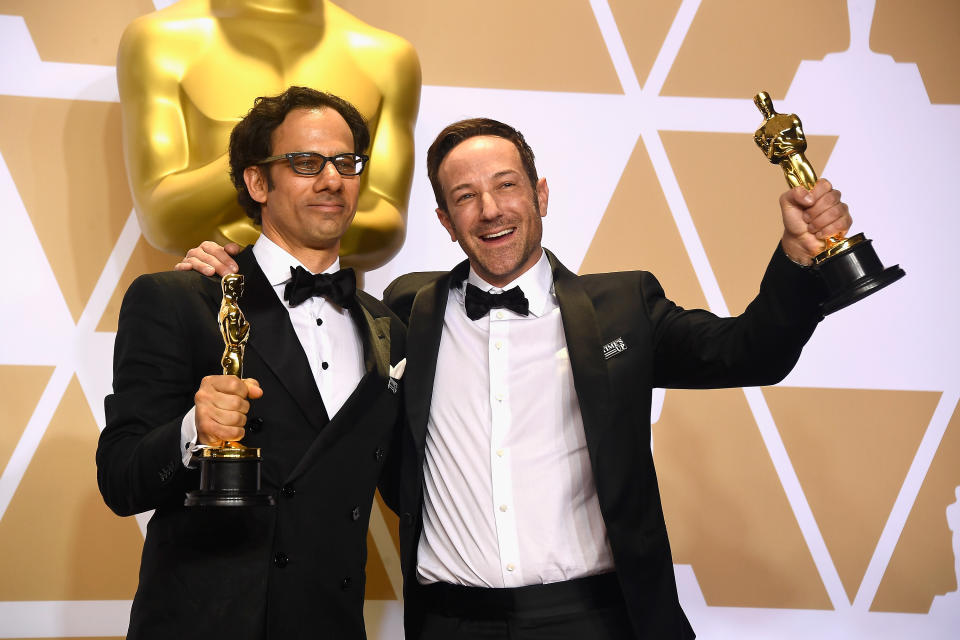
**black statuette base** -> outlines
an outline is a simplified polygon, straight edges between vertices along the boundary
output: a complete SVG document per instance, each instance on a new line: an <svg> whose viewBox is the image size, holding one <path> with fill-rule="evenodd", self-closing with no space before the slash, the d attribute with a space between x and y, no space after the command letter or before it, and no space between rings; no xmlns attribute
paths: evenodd
<svg viewBox="0 0 960 640"><path fill-rule="evenodd" d="M201 470L200 489L188 492L184 503L186 507L202 506L271 506L275 504L274 495L260 490L260 468L261 460L257 458L198 458Z"/></svg>
<svg viewBox="0 0 960 640"><path fill-rule="evenodd" d="M898 280L904 276L906 272L897 265L884 268L869 239L864 239L844 251L821 262L814 267L821 277L828 291L828 299L820 305L824 315L829 315L854 303Z"/></svg>

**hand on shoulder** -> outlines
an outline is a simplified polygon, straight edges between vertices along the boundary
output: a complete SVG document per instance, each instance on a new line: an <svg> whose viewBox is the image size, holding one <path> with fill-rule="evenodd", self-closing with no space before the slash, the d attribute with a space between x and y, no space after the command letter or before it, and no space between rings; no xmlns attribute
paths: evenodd
<svg viewBox="0 0 960 640"><path fill-rule="evenodd" d="M177 263L173 268L178 271L187 271L194 270L209 276L215 275L223 276L238 272L238 265L231 257L239 254L242 249L238 244L232 243L222 246L212 241L204 241L200 245L189 250L181 262Z"/></svg>

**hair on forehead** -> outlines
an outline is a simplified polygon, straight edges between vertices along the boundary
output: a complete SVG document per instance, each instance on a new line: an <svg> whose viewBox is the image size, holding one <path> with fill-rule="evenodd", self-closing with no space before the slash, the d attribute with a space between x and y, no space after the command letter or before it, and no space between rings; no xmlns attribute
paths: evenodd
<svg viewBox="0 0 960 640"><path fill-rule="evenodd" d="M524 170L534 189L538 180L534 154L521 132L507 124L488 118L472 118L450 124L440 132L428 150L427 157L428 176L432 185L438 206L443 210L447 210L443 188L439 178L439 167L444 159L454 147L471 138L479 136L493 136L509 140L518 151Z"/></svg>

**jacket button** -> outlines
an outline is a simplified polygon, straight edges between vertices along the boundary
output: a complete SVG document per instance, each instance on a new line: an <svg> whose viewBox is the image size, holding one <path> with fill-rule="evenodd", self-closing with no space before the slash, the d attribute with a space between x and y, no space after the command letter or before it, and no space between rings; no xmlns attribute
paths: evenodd
<svg viewBox="0 0 960 640"><path fill-rule="evenodd" d="M288 498L292 498L296 494L296 490L292 485L288 485L281 488L281 493L284 497Z"/></svg>
<svg viewBox="0 0 960 640"><path fill-rule="evenodd" d="M347 577L342 580L341 584L341 588L342 590L346 590L350 588L352 581L351 577Z"/></svg>
<svg viewBox="0 0 960 640"><path fill-rule="evenodd" d="M413 516L408 512L404 512L401 517L403 525L407 526L411 526L413 523Z"/></svg>
<svg viewBox="0 0 960 640"><path fill-rule="evenodd" d="M260 431L262 427L264 422L263 418L258 416L247 423L247 429L252 433L256 433Z"/></svg>
<svg viewBox="0 0 960 640"><path fill-rule="evenodd" d="M351 513L351 517L353 521L357 521L360 517L360 509L359 507L355 507L352 511Z"/></svg>
<svg viewBox="0 0 960 640"><path fill-rule="evenodd" d="M279 568L285 568L287 565L289 560L287 555L282 552L277 552L274 557L274 564Z"/></svg>
<svg viewBox="0 0 960 640"><path fill-rule="evenodd" d="M374 459L378 462L382 461L382 460L384 456L384 452L382 448L379 447L375 449L374 455Z"/></svg>

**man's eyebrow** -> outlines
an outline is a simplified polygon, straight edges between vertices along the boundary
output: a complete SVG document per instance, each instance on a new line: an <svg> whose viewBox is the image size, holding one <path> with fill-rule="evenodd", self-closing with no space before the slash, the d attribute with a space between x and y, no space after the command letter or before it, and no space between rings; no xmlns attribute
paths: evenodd
<svg viewBox="0 0 960 640"><path fill-rule="evenodd" d="M465 182L455 186L450 189L450 193L452 193L456 191L462 189L469 188L471 187L471 183L469 183Z"/></svg>
<svg viewBox="0 0 960 640"><path fill-rule="evenodd" d="M497 179L514 175L520 176L520 172L514 169L504 169L493 174L492 178ZM472 188L473 184L472 182L465 182L454 186L450 190L450 194L458 190L466 188Z"/></svg>

